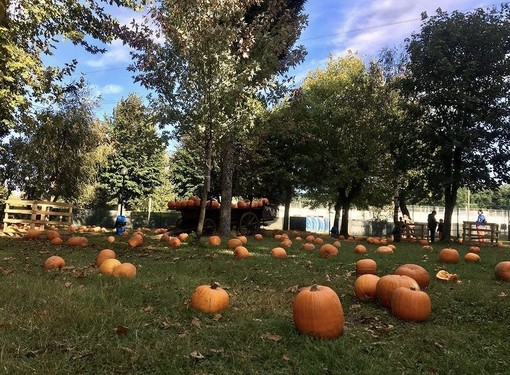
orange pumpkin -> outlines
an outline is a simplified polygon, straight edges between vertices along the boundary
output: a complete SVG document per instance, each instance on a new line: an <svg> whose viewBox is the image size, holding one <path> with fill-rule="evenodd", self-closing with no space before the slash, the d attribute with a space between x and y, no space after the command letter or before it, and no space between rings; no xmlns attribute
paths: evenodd
<svg viewBox="0 0 510 375"><path fill-rule="evenodd" d="M414 264L404 264L397 268L394 273L398 275L406 275L412 278L417 282L421 289L426 289L429 285L430 281L430 277L428 271L420 265Z"/></svg>
<svg viewBox="0 0 510 375"><path fill-rule="evenodd" d="M436 275L436 279L439 281L457 281L458 279L458 275L456 274L450 274L448 271L444 270L439 270Z"/></svg>
<svg viewBox="0 0 510 375"><path fill-rule="evenodd" d="M224 310L228 307L229 301L229 295L225 290L221 288L219 284L214 282L210 285L202 285L196 288L192 294L191 299L190 305L193 309L201 311L207 313L218 313Z"/></svg>
<svg viewBox="0 0 510 375"><path fill-rule="evenodd" d="M394 252L393 248L392 248L388 246L382 245L384 246L380 246L376 249L376 253L383 254L393 254Z"/></svg>
<svg viewBox="0 0 510 375"><path fill-rule="evenodd" d="M113 269L112 276L116 277L117 278L134 278L136 275L136 266L130 263L121 263Z"/></svg>
<svg viewBox="0 0 510 375"><path fill-rule="evenodd" d="M237 238L232 238L234 239L230 239L227 244L227 247L231 249L234 249L239 246L242 246L243 244L241 240Z"/></svg>
<svg viewBox="0 0 510 375"><path fill-rule="evenodd" d="M303 248L304 250L311 251L315 249L315 245L312 243L308 243L308 242L303 244Z"/></svg>
<svg viewBox="0 0 510 375"><path fill-rule="evenodd" d="M391 300L393 291L399 287L415 288L413 289L420 290L418 283L410 277L405 275L386 275L381 277L377 283L376 290L377 299L382 307L391 307Z"/></svg>
<svg viewBox="0 0 510 375"><path fill-rule="evenodd" d="M96 258L96 266L99 267L105 260L110 259L114 259L116 258L116 254L114 250L108 249L102 249L98 254Z"/></svg>
<svg viewBox="0 0 510 375"><path fill-rule="evenodd" d="M327 258L334 257L338 255L338 249L334 246L330 244L325 244L323 245L322 245L319 251L319 256L325 258Z"/></svg>
<svg viewBox="0 0 510 375"><path fill-rule="evenodd" d="M364 245L360 244L359 244L355 246L354 251L356 253L361 254L365 254L367 251L366 247Z"/></svg>
<svg viewBox="0 0 510 375"><path fill-rule="evenodd" d="M370 274L363 274L356 279L354 288L356 297L362 301L376 300L376 290L377 282L379 281L380 277L376 275Z"/></svg>
<svg viewBox="0 0 510 375"><path fill-rule="evenodd" d="M287 253L285 249L281 247L276 247L271 250L271 256L275 258L287 258Z"/></svg>
<svg viewBox="0 0 510 375"><path fill-rule="evenodd" d="M467 253L466 253L464 257L464 261L469 263L478 262L482 259L480 257L477 253L469 252Z"/></svg>
<svg viewBox="0 0 510 375"><path fill-rule="evenodd" d="M121 264L119 260L114 258L110 258L103 261L99 267L99 272L103 275L111 275L115 268Z"/></svg>
<svg viewBox="0 0 510 375"><path fill-rule="evenodd" d="M221 243L221 238L219 236L215 235L211 236L210 236L208 240L209 245L214 246L219 246Z"/></svg>
<svg viewBox="0 0 510 375"><path fill-rule="evenodd" d="M510 281L510 261L502 261L497 264L495 268L495 277L500 280L509 281Z"/></svg>
<svg viewBox="0 0 510 375"><path fill-rule="evenodd" d="M188 233L180 233L178 237L181 242L183 242L189 237Z"/></svg>
<svg viewBox="0 0 510 375"><path fill-rule="evenodd" d="M374 260L370 259L361 259L356 262L356 273L359 277L359 275L368 274L376 274L377 272L377 264Z"/></svg>
<svg viewBox="0 0 510 375"><path fill-rule="evenodd" d="M168 242L168 246L172 248L177 248L181 246L181 244L182 244L180 239L176 237L171 237L169 241Z"/></svg>
<svg viewBox="0 0 510 375"><path fill-rule="evenodd" d="M50 241L55 238L60 236L59 232L55 230L47 230L46 235L48 240L50 240Z"/></svg>
<svg viewBox="0 0 510 375"><path fill-rule="evenodd" d="M408 321L422 322L428 320L431 314L431 300L428 294L422 291L406 287L398 287L393 291L391 299L391 310L394 316L403 320Z"/></svg>
<svg viewBox="0 0 510 375"><path fill-rule="evenodd" d="M107 240L109 243L114 243L115 241L115 237L113 236L109 236L108 235Z"/></svg>
<svg viewBox="0 0 510 375"><path fill-rule="evenodd" d="M239 246L235 248L233 253L235 258L238 259L244 259L248 257L249 257L249 252L246 247L242 246Z"/></svg>
<svg viewBox="0 0 510 375"><path fill-rule="evenodd" d="M258 233L254 235L255 240L261 240L263 239L263 235L262 234L258 234Z"/></svg>
<svg viewBox="0 0 510 375"><path fill-rule="evenodd" d="M321 237L317 237L313 240L313 244L314 243L318 245L322 245L324 242L324 241Z"/></svg>
<svg viewBox="0 0 510 375"><path fill-rule="evenodd" d="M439 256L439 261L443 263L448 263L453 264L458 263L459 259L459 255L458 251L452 248L445 248L440 251Z"/></svg>
<svg viewBox="0 0 510 375"><path fill-rule="evenodd" d="M63 240L59 237L54 237L50 242L54 245L61 245L63 244Z"/></svg>
<svg viewBox="0 0 510 375"><path fill-rule="evenodd" d="M312 285L301 290L296 297L293 306L293 318L296 329L300 332L321 339L333 339L341 335L344 329L344 316L341 302L335 291L326 286L316 285Z"/></svg>
<svg viewBox="0 0 510 375"><path fill-rule="evenodd" d="M292 241L289 239L283 239L280 245L280 246L284 248L288 248L292 246Z"/></svg>
<svg viewBox="0 0 510 375"><path fill-rule="evenodd" d="M49 256L45 261L43 265L44 269L53 269L65 267L65 261L62 257L58 256Z"/></svg>
<svg viewBox="0 0 510 375"><path fill-rule="evenodd" d="M37 229L31 228L30 229L29 228L25 234L25 238L30 239L38 239L40 235L41 232Z"/></svg>
<svg viewBox="0 0 510 375"><path fill-rule="evenodd" d="M137 247L142 246L143 242L143 236L135 233L136 234L133 234L128 241L129 246L133 248L133 247Z"/></svg>
<svg viewBox="0 0 510 375"><path fill-rule="evenodd" d="M311 235L308 235L305 239L305 241L309 243L313 243L315 239L315 236Z"/></svg>
<svg viewBox="0 0 510 375"><path fill-rule="evenodd" d="M469 248L469 252L479 254L480 252L480 247L476 246L472 246Z"/></svg>
<svg viewBox="0 0 510 375"><path fill-rule="evenodd" d="M243 235L238 236L236 238L240 240L242 243L242 245L245 245L248 241L247 237Z"/></svg>

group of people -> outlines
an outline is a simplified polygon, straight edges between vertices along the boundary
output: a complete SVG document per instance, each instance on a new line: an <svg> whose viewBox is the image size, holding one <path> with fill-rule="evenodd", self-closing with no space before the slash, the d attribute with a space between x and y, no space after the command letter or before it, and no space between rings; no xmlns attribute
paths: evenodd
<svg viewBox="0 0 510 375"><path fill-rule="evenodd" d="M438 223L435 217L437 213L434 209L428 216L427 224L429 233L430 242L435 242L435 236L437 230L439 240L443 240L443 230L444 222L441 218ZM482 210L478 210L478 216L476 222L477 233L480 240L483 236L483 230L485 227L486 219L484 215Z"/></svg>

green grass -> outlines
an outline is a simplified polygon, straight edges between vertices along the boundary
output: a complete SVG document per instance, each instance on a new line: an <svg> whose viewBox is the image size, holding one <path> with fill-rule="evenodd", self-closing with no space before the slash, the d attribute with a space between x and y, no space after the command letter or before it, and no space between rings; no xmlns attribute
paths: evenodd
<svg viewBox="0 0 510 375"><path fill-rule="evenodd" d="M403 263L418 263L428 270L432 280L428 292L432 301L432 317L425 323L401 322L375 303L358 302L354 296L355 262L361 257L353 252L356 243L344 241L337 258L320 259L317 252L302 251L297 240L288 251L289 259L274 259L269 256L270 249L278 244L272 237L256 242L252 237L246 245L252 256L239 262L226 247L212 248L203 244L186 244L178 249L166 248L159 240L147 238L143 247L132 249L127 246L127 238L117 237L117 243L107 244L106 235L89 235L89 248L80 249L64 246L56 247L43 240L33 241L0 237L0 373L13 374L375 374L507 374L510 363L508 340L510 316L510 284L495 280L493 270L498 261L510 260L510 248L482 247L481 263L467 264L462 261L468 246L456 245L462 260L457 265L443 265L438 262L438 251L446 245L436 244L432 253L424 253L420 245L400 243L394 255L375 254L376 245L367 245L367 256L377 261L380 275L390 273ZM298 333L293 326L292 309L296 286L306 286L314 283L329 285L339 294L344 309L345 327L343 335L336 340L322 341ZM217 280L230 294L230 306L219 316L204 314L187 307L194 287ZM96 253L103 248L113 248L121 261L137 265L137 277L133 279L116 279L99 275L94 265ZM69 266L61 271L45 271L41 264L49 255L61 255ZM433 278L441 267L459 275L460 283L440 283ZM125 335L118 327L127 327Z"/></svg>

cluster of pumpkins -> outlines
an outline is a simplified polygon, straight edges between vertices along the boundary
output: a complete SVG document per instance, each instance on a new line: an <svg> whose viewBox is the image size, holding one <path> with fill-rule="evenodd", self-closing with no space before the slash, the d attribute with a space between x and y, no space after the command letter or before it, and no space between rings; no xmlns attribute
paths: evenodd
<svg viewBox="0 0 510 375"><path fill-rule="evenodd" d="M190 196L189 198L184 200L180 200L168 201L167 204L168 209L177 209L191 207L200 207L201 203L201 199L195 196ZM231 202L231 208L240 208L244 209L250 207L255 208L262 207L268 204L269 200L266 198L262 198L260 199L251 201L251 207L250 205L250 200L240 199L236 202ZM206 205L207 208L218 209L222 206L219 201L213 200L207 200Z"/></svg>

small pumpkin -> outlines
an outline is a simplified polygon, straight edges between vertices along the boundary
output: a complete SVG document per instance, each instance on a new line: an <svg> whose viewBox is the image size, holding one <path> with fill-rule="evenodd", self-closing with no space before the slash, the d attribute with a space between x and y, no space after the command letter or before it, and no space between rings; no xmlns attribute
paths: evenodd
<svg viewBox="0 0 510 375"><path fill-rule="evenodd" d="M322 245L324 242L324 241L321 237L317 237L313 240L313 244L314 243L318 245Z"/></svg>
<svg viewBox="0 0 510 375"><path fill-rule="evenodd" d="M285 249L281 247L276 247L271 250L271 256L274 258L287 258L287 253Z"/></svg>
<svg viewBox="0 0 510 375"><path fill-rule="evenodd" d="M61 245L63 244L63 240L59 237L54 237L50 242L54 245Z"/></svg>
<svg viewBox="0 0 510 375"><path fill-rule="evenodd" d="M65 267L65 261L62 257L58 256L51 256L47 258L43 264L44 269L54 269L58 268L59 269Z"/></svg>
<svg viewBox="0 0 510 375"><path fill-rule="evenodd" d="M354 251L355 253L360 254L366 254L367 250L365 246L361 244L359 244L355 246Z"/></svg>
<svg viewBox="0 0 510 375"><path fill-rule="evenodd" d="M178 237L181 242L187 241L186 240L189 236L189 234L184 232L182 233L180 233Z"/></svg>
<svg viewBox="0 0 510 375"><path fill-rule="evenodd" d="M339 241L334 241L333 246L337 247L335 248L340 248L341 246L341 242Z"/></svg>
<svg viewBox="0 0 510 375"><path fill-rule="evenodd" d="M177 248L181 246L182 244L181 240L179 238L175 237L171 237L168 242L168 246L172 248Z"/></svg>
<svg viewBox="0 0 510 375"><path fill-rule="evenodd" d="M292 246L292 241L289 239L283 239L280 244L280 246L284 248L288 248Z"/></svg>
<svg viewBox="0 0 510 375"><path fill-rule="evenodd" d="M136 275L136 266L130 263L121 263L113 269L112 276L116 277L117 278L134 278Z"/></svg>
<svg viewBox="0 0 510 375"><path fill-rule="evenodd" d="M263 239L263 235L258 233L254 235L254 239L257 240L261 240Z"/></svg>
<svg viewBox="0 0 510 375"><path fill-rule="evenodd" d="M55 230L50 230L52 229L48 230L47 229L46 235L48 240L50 240L50 241L55 238L60 236L59 232Z"/></svg>
<svg viewBox="0 0 510 375"><path fill-rule="evenodd" d="M390 246L382 245L384 246L380 246L376 249L376 253L383 254L393 254L394 252L393 248L389 247Z"/></svg>
<svg viewBox="0 0 510 375"><path fill-rule="evenodd" d="M333 339L341 335L344 329L344 315L340 299L334 290L326 286L316 285L304 288L297 294L293 306L293 318L296 329L300 332L321 339Z"/></svg>
<svg viewBox="0 0 510 375"><path fill-rule="evenodd" d="M502 261L497 264L495 268L495 277L500 280L509 281L510 281L510 261Z"/></svg>
<svg viewBox="0 0 510 375"><path fill-rule="evenodd" d="M312 243L307 242L303 244L303 249L309 251L315 250L315 245Z"/></svg>
<svg viewBox="0 0 510 375"><path fill-rule="evenodd" d="M398 275L406 275L412 278L417 282L421 289L426 289L429 285L430 281L430 277L428 271L420 265L414 264L405 264L400 266L396 269L394 273Z"/></svg>
<svg viewBox="0 0 510 375"><path fill-rule="evenodd" d="M107 240L109 243L114 243L115 241L115 237L113 236L109 236L108 235Z"/></svg>
<svg viewBox="0 0 510 375"><path fill-rule="evenodd" d="M99 272L103 275L111 275L116 267L120 265L121 263L118 259L112 258L103 261L99 267Z"/></svg>
<svg viewBox="0 0 510 375"><path fill-rule="evenodd" d="M98 254L96 258L96 266L99 267L105 260L110 259L114 259L116 258L116 254L114 250L108 249L102 249Z"/></svg>
<svg viewBox="0 0 510 375"><path fill-rule="evenodd" d="M135 233L135 234L132 235L128 241L128 245L133 248L136 247L142 246L143 242L143 236Z"/></svg>
<svg viewBox="0 0 510 375"><path fill-rule="evenodd" d="M428 294L422 291L406 287L398 287L393 291L391 299L391 310L394 316L400 319L407 321L422 322L428 320L431 314L431 300Z"/></svg>
<svg viewBox="0 0 510 375"><path fill-rule="evenodd" d="M440 251L439 256L439 261L443 263L455 264L458 263L459 259L459 254L457 250L452 248L445 248Z"/></svg>
<svg viewBox="0 0 510 375"><path fill-rule="evenodd" d="M308 235L305 239L305 241L309 243L313 243L315 239L315 236L311 235Z"/></svg>
<svg viewBox="0 0 510 375"><path fill-rule="evenodd" d="M377 272L377 263L372 259L361 259L356 262L356 273L359 277L359 275L368 274L376 274Z"/></svg>
<svg viewBox="0 0 510 375"><path fill-rule="evenodd" d="M229 303L229 296L227 292L223 289L220 286L217 282L213 282L212 284L208 285L202 285L197 287L192 294L191 299L190 305L193 309L201 311L207 313L218 313L224 310L228 307Z"/></svg>
<svg viewBox="0 0 510 375"><path fill-rule="evenodd" d="M376 290L377 282L379 281L380 277L376 275L372 274L363 274L356 279L354 288L355 290L355 294L358 300L365 301L376 300Z"/></svg>
<svg viewBox="0 0 510 375"><path fill-rule="evenodd" d="M471 252L467 252L464 257L464 261L469 263L478 262L482 259L480 257L477 253Z"/></svg>
<svg viewBox="0 0 510 375"><path fill-rule="evenodd" d="M235 258L238 259L244 259L250 256L249 252L246 247L242 246L239 246L235 248L233 253Z"/></svg>
<svg viewBox="0 0 510 375"><path fill-rule="evenodd" d="M319 251L319 256L324 258L328 258L337 256L338 254L338 248L330 244L326 244L322 245Z"/></svg>
<svg viewBox="0 0 510 375"><path fill-rule="evenodd" d="M472 246L469 248L469 252L472 253L479 254L480 252L480 247L478 246Z"/></svg>
<svg viewBox="0 0 510 375"><path fill-rule="evenodd" d="M37 239L39 238L41 233L38 229L32 228L29 228L25 234L25 238L30 239Z"/></svg>
<svg viewBox="0 0 510 375"><path fill-rule="evenodd" d="M240 235L235 238L239 239L242 243L242 245L245 245L248 241L247 237L243 235Z"/></svg>
<svg viewBox="0 0 510 375"><path fill-rule="evenodd" d="M237 238L232 238L234 239L230 239L227 243L227 247L231 249L234 249L239 246L242 246L243 244L241 240Z"/></svg>
<svg viewBox="0 0 510 375"><path fill-rule="evenodd" d="M208 244L211 246L219 246L221 243L221 238L219 236L215 235L211 236L210 236L208 240Z"/></svg>

